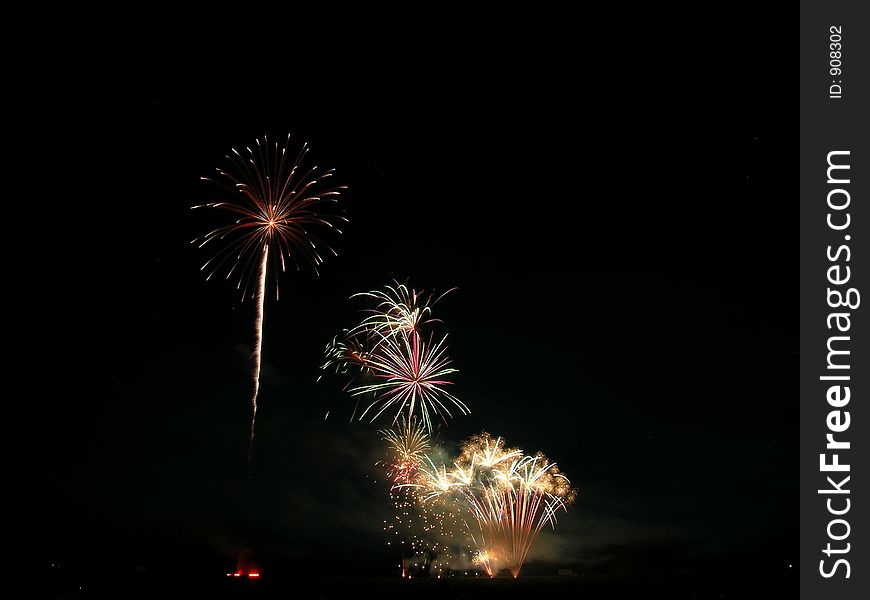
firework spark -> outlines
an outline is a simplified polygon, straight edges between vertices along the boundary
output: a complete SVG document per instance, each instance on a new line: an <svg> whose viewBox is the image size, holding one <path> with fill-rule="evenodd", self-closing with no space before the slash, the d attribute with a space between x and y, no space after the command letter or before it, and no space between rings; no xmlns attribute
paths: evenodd
<svg viewBox="0 0 870 600"><path fill-rule="evenodd" d="M322 262L321 249L336 254L321 238L317 230L324 229L341 233L338 224L348 221L343 217L325 210L327 204L337 203L344 186L331 187L327 185L334 171L303 167L309 146L305 143L295 158L288 151L291 138L289 133L285 145L271 144L265 136L243 152L233 149L226 157L230 165L227 169L217 168L217 177L201 179L219 184L228 191L230 199L193 206L192 209L209 208L230 212L234 220L192 241L201 248L216 246L216 251L200 269L207 272L207 281L219 271L227 270L226 279L234 279L243 299L249 297L256 301L252 407L249 448L249 459L253 451L262 350L265 295L270 264L277 300L279 296L277 277L291 261L299 270L303 263L311 264L316 272Z"/></svg>
<svg viewBox="0 0 870 600"><path fill-rule="evenodd" d="M499 564L500 560L497 554L493 551L484 549L485 550L479 550L473 554L472 564L479 565L489 577L493 577L497 574L497 565ZM486 546L485 541L480 545Z"/></svg>
<svg viewBox="0 0 870 600"><path fill-rule="evenodd" d="M390 484L388 495L393 511L391 517L383 522L388 547L393 546L400 550L403 576L440 574L451 557L455 546L453 533L456 529L455 517L459 512L455 499L443 503L433 502L423 503L418 495L422 488L417 482L424 476L423 469L429 470L432 464L426 453L440 450L432 447L432 441L424 425L414 418L409 425L403 418L394 427L380 430L381 437L387 444L387 457L377 463L382 466Z"/></svg>

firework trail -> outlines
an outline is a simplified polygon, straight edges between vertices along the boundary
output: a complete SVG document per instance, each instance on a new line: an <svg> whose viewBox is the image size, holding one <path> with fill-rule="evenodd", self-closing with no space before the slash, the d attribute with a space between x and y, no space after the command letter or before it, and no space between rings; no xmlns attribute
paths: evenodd
<svg viewBox="0 0 870 600"><path fill-rule="evenodd" d="M294 159L288 150L292 135L288 135L285 145L271 144L265 136L242 153L234 149L226 157L230 165L227 169L217 168L217 177L201 179L219 184L228 191L228 200L209 203L191 207L219 209L232 214L233 221L217 228L191 242L202 248L216 246L216 251L201 269L208 272L207 280L221 270L227 270L226 279L234 279L243 299L250 297L256 301L254 365L252 375L253 380L252 411L248 457L252 456L256 421L262 349L265 296L271 260L276 299L280 298L277 277L291 261L299 270L303 263L311 264L316 272L323 260L320 249L337 254L318 234L319 228L341 233L337 224L348 221L343 217L325 210L328 204L337 203L344 186L328 187L327 183L334 171L302 166L309 147L305 143Z"/></svg>
<svg viewBox="0 0 870 600"><path fill-rule="evenodd" d="M258 292L256 296L257 306L255 325L255 347L253 355L254 359L254 365L253 376L254 388L252 400L252 412L250 432L249 453L251 457L255 432L255 427L257 412L257 402L259 387L261 361L262 339L264 312L266 269L268 262L268 245L264 247L259 276Z"/></svg>
<svg viewBox="0 0 870 600"><path fill-rule="evenodd" d="M352 397L372 399L358 417L375 421L388 410L394 410L393 425L403 418L408 426L418 412L428 432L433 430L433 417L440 417L444 421L453 416L448 405L452 405L464 415L470 412L467 406L446 389L453 384L449 377L456 371L447 352L446 335L437 335L431 330L425 338L423 332L439 321L431 317L431 307L445 295L433 299L433 294L421 293L397 283L382 290L359 293L352 296L373 299L376 305L363 311L366 315L358 325L346 331L326 348L326 360L320 369L346 373L353 371L352 379L343 387Z"/></svg>

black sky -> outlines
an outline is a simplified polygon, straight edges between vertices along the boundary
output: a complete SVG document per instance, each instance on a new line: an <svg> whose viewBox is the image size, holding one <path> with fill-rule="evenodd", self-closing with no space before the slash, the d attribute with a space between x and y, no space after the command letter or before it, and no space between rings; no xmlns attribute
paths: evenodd
<svg viewBox="0 0 870 600"><path fill-rule="evenodd" d="M386 507L377 474L374 427L348 421L353 406L334 379L316 383L323 345L357 316L350 294L407 277L415 288L457 289L438 305L458 372L455 391L473 411L451 421L441 436L452 444L482 429L558 461L582 494L540 549L540 563L598 570L664 568L739 560L773 570L794 559L797 543L797 413L790 384L797 358L796 215L789 169L797 141L793 79L783 34L769 18L730 20L716 27L633 29L608 37L589 32L485 42L471 35L439 48L409 43L281 54L271 50L253 58L202 44L131 54L123 69L57 52L50 61L22 64L7 95L12 100L7 235L7 466L4 486L14 509L10 549L22 560L220 564L246 552L275 568L316 568L337 560L349 571L391 573L379 525ZM206 282L198 269L204 257L189 243L207 224L188 209L215 191L201 182L229 148L290 131L310 144L316 162L337 169L351 222L319 278L308 270L281 277L282 300L266 304L263 387L252 478L245 468L253 307L222 281ZM772 39L763 66L744 38L758 26Z"/></svg>

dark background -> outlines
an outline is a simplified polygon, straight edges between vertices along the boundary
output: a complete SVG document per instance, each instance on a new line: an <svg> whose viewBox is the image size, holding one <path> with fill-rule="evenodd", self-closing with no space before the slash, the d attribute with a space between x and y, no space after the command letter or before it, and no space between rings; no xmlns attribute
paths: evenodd
<svg viewBox="0 0 870 600"><path fill-rule="evenodd" d="M620 27L606 34L594 23L518 36L457 34L436 45L411 34L370 43L242 49L221 47L217 36L194 45L169 40L123 56L123 68L112 68L109 48L20 62L9 85L6 268L6 492L10 551L19 570L57 562L78 570L223 573L243 557L269 573L393 575L398 567L380 532L387 505L377 469L376 425L349 421L353 405L334 378L316 383L324 345L359 315L350 294L407 278L416 289L455 290L438 305L458 373L453 391L473 409L439 433L448 446L484 429L530 452L541 449L566 472L581 494L553 533L542 536L526 572L552 573L561 566L585 573L681 572L714 568L779 573L789 569L797 553L797 412L789 385L798 361L796 224L789 165L797 144L794 74L783 26L772 17L744 14L694 26ZM290 132L311 144L313 161L336 169L350 223L318 278L309 269L281 276L281 301L267 300L257 438L250 477L246 460L254 306L221 280L206 282L199 268L206 256L190 244L211 222L189 208L218 192L198 179L223 163L227 150ZM759 28L768 38L763 63L746 37Z"/></svg>

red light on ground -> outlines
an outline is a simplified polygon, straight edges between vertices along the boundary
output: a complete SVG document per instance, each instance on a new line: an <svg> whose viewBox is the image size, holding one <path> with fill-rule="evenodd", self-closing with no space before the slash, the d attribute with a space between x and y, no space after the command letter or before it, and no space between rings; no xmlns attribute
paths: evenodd
<svg viewBox="0 0 870 600"><path fill-rule="evenodd" d="M260 576L260 574L256 572L251 572L253 573L249 573L248 576L250 578L259 578Z"/></svg>

